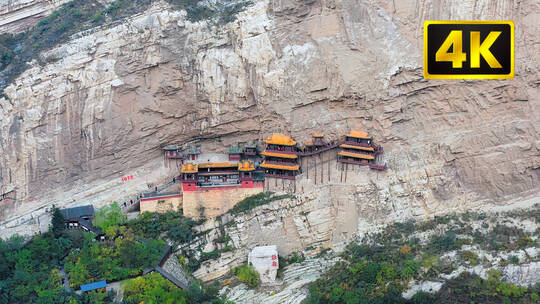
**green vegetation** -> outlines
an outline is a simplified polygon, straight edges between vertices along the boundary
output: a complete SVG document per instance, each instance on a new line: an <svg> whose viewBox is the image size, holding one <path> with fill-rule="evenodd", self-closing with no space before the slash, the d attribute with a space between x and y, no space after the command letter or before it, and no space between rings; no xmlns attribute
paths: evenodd
<svg viewBox="0 0 540 304"><path fill-rule="evenodd" d="M24 238L15 235L6 241L0 239L0 291L0 303L68 303L72 304L101 303L111 303L114 297L109 293L102 293L92 292L82 295L71 292L64 291L62 287L62 278L59 272L59 265L62 258L72 246L72 242L66 232L56 238L52 231L33 237L26 245Z"/></svg>
<svg viewBox="0 0 540 304"><path fill-rule="evenodd" d="M124 299L127 303L184 304L198 304L202 303L227 304L233 304L235 303L225 301L217 297L219 284L211 285L204 287L197 282L190 285L187 291L180 289L157 273L152 273L147 275L138 277L127 281L121 286L124 294Z"/></svg>
<svg viewBox="0 0 540 304"><path fill-rule="evenodd" d="M518 228L499 224L491 225L478 225L476 230L469 224L473 220L483 220L487 217L482 214L467 213L460 215L450 215L419 223L412 221L390 225L382 232L368 235L363 244L351 243L341 255L342 260L336 264L309 286L310 295L303 303L465 303L539 303L540 284L529 288L502 281L500 271L490 270L488 279L484 280L475 275L464 273L457 278L446 282L438 293L432 295L424 292L419 292L410 300L404 299L400 294L408 288L408 283L412 280L421 281L440 278L441 273L449 274L460 265L467 264L472 266L481 263L490 266L486 258L480 259L477 253L469 250L461 250L463 245L469 245L486 250L513 250L526 248L535 245L535 238ZM417 231L447 231L433 235L422 242L415 237ZM515 216L536 217L540 206L534 209L516 213ZM440 257L450 251L458 251L457 261ZM518 264L520 259L511 255L508 262ZM464 235L473 237L460 237Z"/></svg>
<svg viewBox="0 0 540 304"><path fill-rule="evenodd" d="M116 21L146 10L154 0L121 0L113 1L106 7L99 0L74 0L65 4L25 32L16 35L6 34L0 35L0 96L2 96L4 88L27 68L26 63L36 59L41 63L56 60L60 58L39 58L39 54L69 40L72 35L97 26ZM213 18L218 24L234 21L236 13L243 10L251 1L242 1L236 2L230 1L220 2L226 4L207 7L204 0L165 0L178 9L183 9L187 11L187 18L193 22Z"/></svg>
<svg viewBox="0 0 540 304"><path fill-rule="evenodd" d="M175 244L179 244L192 241L195 236L195 233L193 227L202 223L202 221L195 221L189 218L184 217L181 212L153 213L146 212L139 215L137 219L127 222L126 226L132 229L133 232L139 237L149 239L166 238Z"/></svg>
<svg viewBox="0 0 540 304"><path fill-rule="evenodd" d="M236 214L244 212L252 209L259 206L267 204L273 201L281 200L282 199L293 198L293 196L288 194L282 195L276 195L272 192L263 192L247 197L238 203L231 209L228 212L232 214Z"/></svg>
<svg viewBox="0 0 540 304"><path fill-rule="evenodd" d="M164 242L163 237L169 238L179 243L192 240L195 234L192 229L196 222L186 219L179 213L154 214L148 213L140 215L137 219L126 222L123 214L119 213L118 205L112 205L100 210L96 219L96 224L105 229L107 238L105 242L96 242L94 234L77 229L66 230L60 212L53 210L53 218L50 231L44 234L33 237L27 244L22 237L15 236L6 241L0 239L0 303L63 303L78 304L113 303L113 293L88 292L82 295L65 291L62 285L62 278L59 271L63 264L70 281L71 287L77 288L81 284L102 280L110 282L140 275L144 267L155 266L162 253ZM139 303L140 298L148 303L226 303L217 297L217 290L215 286L203 287L196 283L186 292L171 287L169 282L153 274L128 285L127 291L131 298L124 303ZM140 288L139 296L129 292Z"/></svg>
<svg viewBox="0 0 540 304"><path fill-rule="evenodd" d="M74 250L67 256L65 268L69 276L71 286L75 288L83 284L101 280L114 281L136 276L141 274L144 268L156 265L161 255L165 242L161 240L156 240L145 242L137 241L129 230L122 234L122 238L118 237L114 240L108 240L100 243L92 242L92 238L85 238L85 242L80 250Z"/></svg>
<svg viewBox="0 0 540 304"><path fill-rule="evenodd" d="M434 295L434 300L426 303L439 303L443 304L460 303L483 303L487 304L504 303L516 303L529 304L538 303L538 292L540 292L540 285L538 284L533 288L520 287L508 282L501 282L501 272L493 269L489 271L487 280L482 279L478 276L464 272L457 278L447 281L439 292Z"/></svg>
<svg viewBox="0 0 540 304"><path fill-rule="evenodd" d="M95 214L95 218L93 222L94 225L100 227L106 234L110 227L114 227L116 226L125 224L127 220L127 216L122 212L120 207L115 201L113 204L104 207L98 210Z"/></svg>
<svg viewBox="0 0 540 304"><path fill-rule="evenodd" d="M63 216L58 208L53 208L52 214L51 225L51 230L54 236L57 238L63 235L66 229L65 226L65 220Z"/></svg>
<svg viewBox="0 0 540 304"><path fill-rule="evenodd" d="M468 262L469 262L470 265L477 265L478 263L478 254L474 252L466 250L462 250L460 254L462 259Z"/></svg>
<svg viewBox="0 0 540 304"><path fill-rule="evenodd" d="M244 265L233 268L232 273L234 275L236 275L239 281L244 283L250 287L253 288L258 287L260 283L259 274L254 268L253 266L246 264L244 264Z"/></svg>
<svg viewBox="0 0 540 304"><path fill-rule="evenodd" d="M157 303L172 304L176 303L180 304L187 303L187 293L181 289L180 289L157 273L152 273L145 276L141 276L125 282L122 288L124 294L124 298L128 301L134 303Z"/></svg>

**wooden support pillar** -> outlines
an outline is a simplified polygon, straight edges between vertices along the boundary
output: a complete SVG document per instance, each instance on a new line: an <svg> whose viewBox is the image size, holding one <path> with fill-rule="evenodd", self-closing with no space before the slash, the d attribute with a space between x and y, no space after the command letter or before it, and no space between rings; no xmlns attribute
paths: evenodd
<svg viewBox="0 0 540 304"><path fill-rule="evenodd" d="M317 160L315 157L314 172L315 170L314 177L314 182L316 186L317 183Z"/></svg>
<svg viewBox="0 0 540 304"><path fill-rule="evenodd" d="M330 182L331 176L331 154L329 154L328 161L328 182Z"/></svg>
<svg viewBox="0 0 540 304"><path fill-rule="evenodd" d="M309 179L309 160L310 159L306 158L306 167L305 165L306 169L306 179Z"/></svg>
<svg viewBox="0 0 540 304"><path fill-rule="evenodd" d="M322 152L319 157L322 160L321 165L321 184L323 184L324 180L324 156Z"/></svg>
<svg viewBox="0 0 540 304"><path fill-rule="evenodd" d="M345 166L345 182L347 182L348 168L348 163L346 163Z"/></svg>
<svg viewBox="0 0 540 304"><path fill-rule="evenodd" d="M343 173L344 165L345 164L341 163L340 178L340 182L343 182Z"/></svg>

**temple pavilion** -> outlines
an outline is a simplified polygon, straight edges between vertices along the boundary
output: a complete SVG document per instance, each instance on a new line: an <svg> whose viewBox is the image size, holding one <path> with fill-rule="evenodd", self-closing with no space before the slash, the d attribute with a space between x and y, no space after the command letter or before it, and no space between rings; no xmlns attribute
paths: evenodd
<svg viewBox="0 0 540 304"><path fill-rule="evenodd" d="M254 141L250 141L244 145L243 153L245 157L249 157L256 156L257 154L257 143Z"/></svg>
<svg viewBox="0 0 540 304"><path fill-rule="evenodd" d="M239 161L242 157L243 152L242 148L238 145L232 145L234 146L230 146L228 150L229 160L234 161Z"/></svg>
<svg viewBox="0 0 540 304"><path fill-rule="evenodd" d="M247 160L243 160L238 163L238 165L239 179L241 184L244 185L251 185L255 179L255 166L254 162Z"/></svg>
<svg viewBox="0 0 540 304"><path fill-rule="evenodd" d="M200 147L198 146L189 146L185 154L187 154L189 160L196 160L201 152Z"/></svg>
<svg viewBox="0 0 540 304"><path fill-rule="evenodd" d="M313 134L313 137L311 142L307 142L303 145L305 146L304 151L300 154L303 156L307 156L316 154L324 152L334 148L338 145L325 141L324 136L324 135L320 133L315 133L317 134Z"/></svg>
<svg viewBox="0 0 540 304"><path fill-rule="evenodd" d="M178 159L183 160L184 158L184 156L179 146L175 145L169 145L163 148L165 155L166 158L169 159Z"/></svg>
<svg viewBox="0 0 540 304"><path fill-rule="evenodd" d="M343 143L339 146L341 149L338 154L338 162L362 165L369 165L374 168L371 169L385 170L380 166L375 164L376 156L383 152L381 147L374 144L373 139L367 132L351 130Z"/></svg>
<svg viewBox="0 0 540 304"><path fill-rule="evenodd" d="M210 187L252 184L255 178L255 165L253 161L245 160L230 160L230 154L203 153L195 160L185 162L182 166L182 181L184 190L195 190L199 187Z"/></svg>
<svg viewBox="0 0 540 304"><path fill-rule="evenodd" d="M263 153L264 160L260 166L265 169L265 177L269 177L287 179L295 179L295 177L298 173L300 168L298 161L298 154L295 141L289 136L277 133L274 133L273 135L265 140L266 148Z"/></svg>

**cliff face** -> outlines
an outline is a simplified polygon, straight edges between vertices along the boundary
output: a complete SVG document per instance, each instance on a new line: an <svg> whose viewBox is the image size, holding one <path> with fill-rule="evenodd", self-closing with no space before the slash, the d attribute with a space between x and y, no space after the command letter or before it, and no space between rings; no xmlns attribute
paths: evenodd
<svg viewBox="0 0 540 304"><path fill-rule="evenodd" d="M237 21L224 25L186 22L183 12L170 10L163 2L113 27L98 28L74 37L72 41L43 54L45 65L35 64L6 89L7 98L0 99L0 192L16 191L17 199L1 205L2 234L37 232L39 215L52 203L60 206L92 202L99 206L172 177L177 168L164 166L160 147L170 143L200 142L204 150L219 150L238 141L261 139L278 130L289 133L300 142L307 141L314 131L323 131L328 138L341 138L351 127L369 131L386 150L382 160L390 166L387 172L378 174L362 170L346 184L326 185L329 200L347 201L352 198L358 205L351 217L375 221L392 213L394 220L492 204L505 204L528 197L539 201L540 179L540 103L538 67L540 50L535 23L540 7L535 1L447 1L259 0L238 15ZM516 78L509 80L425 80L422 76L422 27L424 20L457 19L514 20L516 27ZM321 185L305 187L306 192L319 193ZM135 175L133 181L121 182L123 175Z"/></svg>
<svg viewBox="0 0 540 304"><path fill-rule="evenodd" d="M7 33L17 33L25 30L33 26L42 18L46 16L59 6L69 1L70 0L0 0L0 34Z"/></svg>

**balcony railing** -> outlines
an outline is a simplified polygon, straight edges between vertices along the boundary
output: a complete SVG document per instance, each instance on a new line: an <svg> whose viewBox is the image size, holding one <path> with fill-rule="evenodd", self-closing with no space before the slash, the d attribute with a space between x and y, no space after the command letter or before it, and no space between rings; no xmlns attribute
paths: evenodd
<svg viewBox="0 0 540 304"><path fill-rule="evenodd" d="M264 150L271 153L277 153L293 155L298 155L298 152L296 151L288 151L276 149L273 149L269 147L268 147Z"/></svg>
<svg viewBox="0 0 540 304"><path fill-rule="evenodd" d="M329 143L328 145L321 147L315 148L317 149L311 149L307 148L302 152L297 153L302 156L308 156L313 155L327 151L335 148L341 144L339 143Z"/></svg>
<svg viewBox="0 0 540 304"><path fill-rule="evenodd" d="M278 174L266 173L264 174L265 178L275 178L291 180L295 180L295 176Z"/></svg>
<svg viewBox="0 0 540 304"><path fill-rule="evenodd" d="M339 159L338 157L338 162L353 164L357 165L361 165L363 166L368 165L368 164L367 160L361 161L354 160L347 158L340 157Z"/></svg>
<svg viewBox="0 0 540 304"><path fill-rule="evenodd" d="M369 168L372 169L382 171L386 171L387 169L387 168L386 164L382 165L373 164L369 164Z"/></svg>
<svg viewBox="0 0 540 304"><path fill-rule="evenodd" d="M291 162L287 162L273 161L265 160L265 163L268 164L274 165L287 166L296 166L299 164Z"/></svg>

